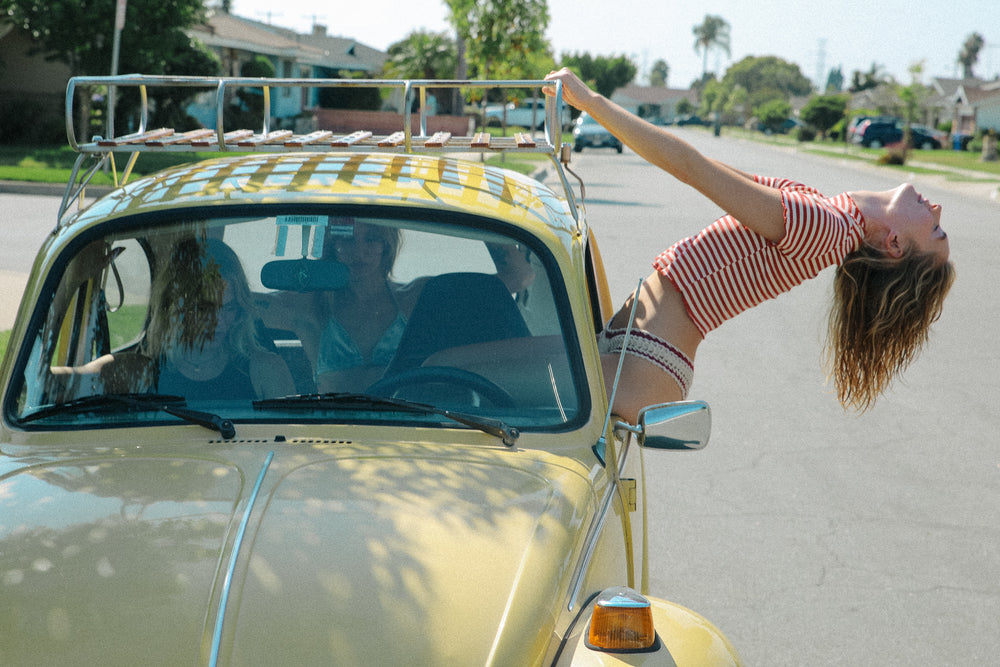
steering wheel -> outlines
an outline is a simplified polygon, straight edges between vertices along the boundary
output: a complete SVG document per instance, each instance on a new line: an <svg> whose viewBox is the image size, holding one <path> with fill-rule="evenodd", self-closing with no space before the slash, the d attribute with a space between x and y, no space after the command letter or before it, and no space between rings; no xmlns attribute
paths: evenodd
<svg viewBox="0 0 1000 667"><path fill-rule="evenodd" d="M443 366L420 366L380 379L368 388L366 393L391 397L395 397L405 388L424 385L443 385L450 389L457 388L467 391L470 398L470 404L475 404L477 395L499 408L512 408L517 403L508 391L481 375L459 368Z"/></svg>

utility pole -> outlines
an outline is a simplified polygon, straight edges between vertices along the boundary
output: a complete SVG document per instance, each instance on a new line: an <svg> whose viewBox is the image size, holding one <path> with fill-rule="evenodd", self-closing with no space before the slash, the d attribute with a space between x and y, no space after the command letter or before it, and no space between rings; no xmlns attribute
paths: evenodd
<svg viewBox="0 0 1000 667"><path fill-rule="evenodd" d="M127 0L117 0L114 29L113 47L111 69L111 76L116 76L118 72L120 49L121 33L124 28ZM108 117L106 122L108 138L114 138L114 121L116 97L116 86L110 86L108 92Z"/></svg>

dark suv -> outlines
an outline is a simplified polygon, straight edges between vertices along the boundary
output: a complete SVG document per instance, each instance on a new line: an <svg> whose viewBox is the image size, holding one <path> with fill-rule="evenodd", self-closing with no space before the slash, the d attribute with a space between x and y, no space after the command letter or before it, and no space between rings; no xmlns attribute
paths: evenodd
<svg viewBox="0 0 1000 667"><path fill-rule="evenodd" d="M865 120L860 123L852 135L852 141L866 147L875 148L900 143L903 139L904 130L902 124L895 120ZM923 127L911 126L910 147L925 149L937 149L941 148L940 140Z"/></svg>

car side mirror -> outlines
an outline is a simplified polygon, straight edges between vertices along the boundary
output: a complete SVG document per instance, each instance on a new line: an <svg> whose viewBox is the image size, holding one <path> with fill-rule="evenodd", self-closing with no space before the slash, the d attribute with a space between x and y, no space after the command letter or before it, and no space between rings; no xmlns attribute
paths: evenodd
<svg viewBox="0 0 1000 667"><path fill-rule="evenodd" d="M269 262L262 267L260 278L263 286L269 289L300 292L337 290L345 287L349 280L349 271L346 265L330 259L319 260L302 258L294 260L278 260Z"/></svg>
<svg viewBox="0 0 1000 667"><path fill-rule="evenodd" d="M645 407L639 412L637 431L638 443L642 446L655 449L692 450L702 449L708 444L711 428L711 413L709 405L703 401L679 401Z"/></svg>

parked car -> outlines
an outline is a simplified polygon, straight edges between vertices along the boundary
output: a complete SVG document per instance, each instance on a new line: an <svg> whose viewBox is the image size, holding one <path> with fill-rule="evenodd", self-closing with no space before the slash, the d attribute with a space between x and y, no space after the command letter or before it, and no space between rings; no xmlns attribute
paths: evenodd
<svg viewBox="0 0 1000 667"><path fill-rule="evenodd" d="M692 114L687 114L679 117L676 122L677 126L693 125L706 126L711 124L699 116Z"/></svg>
<svg viewBox="0 0 1000 667"><path fill-rule="evenodd" d="M698 449L708 441L710 408L699 400L647 407L633 426L612 417L595 336L612 311L602 260L583 205L562 172L572 151L524 139L430 136L401 119L402 130L393 134L270 131L266 115L256 129L149 130L144 107L137 131L84 142L67 132L79 156L56 225L38 253L0 371L0 565L4 665L286 664L465 665L740 664L734 648L710 621L649 591L650 558L643 461L657 449ZM144 102L171 85L202 89L222 105L240 85L272 89L305 86L301 80L132 76L71 78L65 108L112 85ZM95 202L85 201L83 187L111 156L207 151L218 155L126 181ZM533 179L462 156L485 151L543 152L560 177L554 190ZM492 86L493 82L378 82L418 94L420 86ZM354 86L357 81L313 80L314 87Z"/></svg>
<svg viewBox="0 0 1000 667"><path fill-rule="evenodd" d="M592 148L607 147L615 149L620 154L623 150L622 142L587 113L583 111L576 119L573 131L574 151L579 152L588 147Z"/></svg>
<svg viewBox="0 0 1000 667"><path fill-rule="evenodd" d="M879 122L887 122L892 123L897 122L901 122L898 118L890 116L881 116L859 115L853 117L847 127L847 137L849 142L860 143L855 137L864 121Z"/></svg>
<svg viewBox="0 0 1000 667"><path fill-rule="evenodd" d="M878 121L866 120L859 124L852 137L853 141L865 147L876 148L902 143L904 134L904 125L897 121ZM918 125L911 125L910 147L925 149L940 149L943 142L935 132Z"/></svg>
<svg viewBox="0 0 1000 667"><path fill-rule="evenodd" d="M541 129L545 126L546 98L541 97L523 99L518 104L512 103L487 105L485 109L486 124L489 126L498 127L503 125L524 127L531 129ZM569 107L563 106L558 116L561 120L561 125L565 127L570 125L571 121Z"/></svg>
<svg viewBox="0 0 1000 667"><path fill-rule="evenodd" d="M911 124L912 141L914 147L925 150L940 149L948 143L948 134L943 131L923 125L917 124Z"/></svg>

